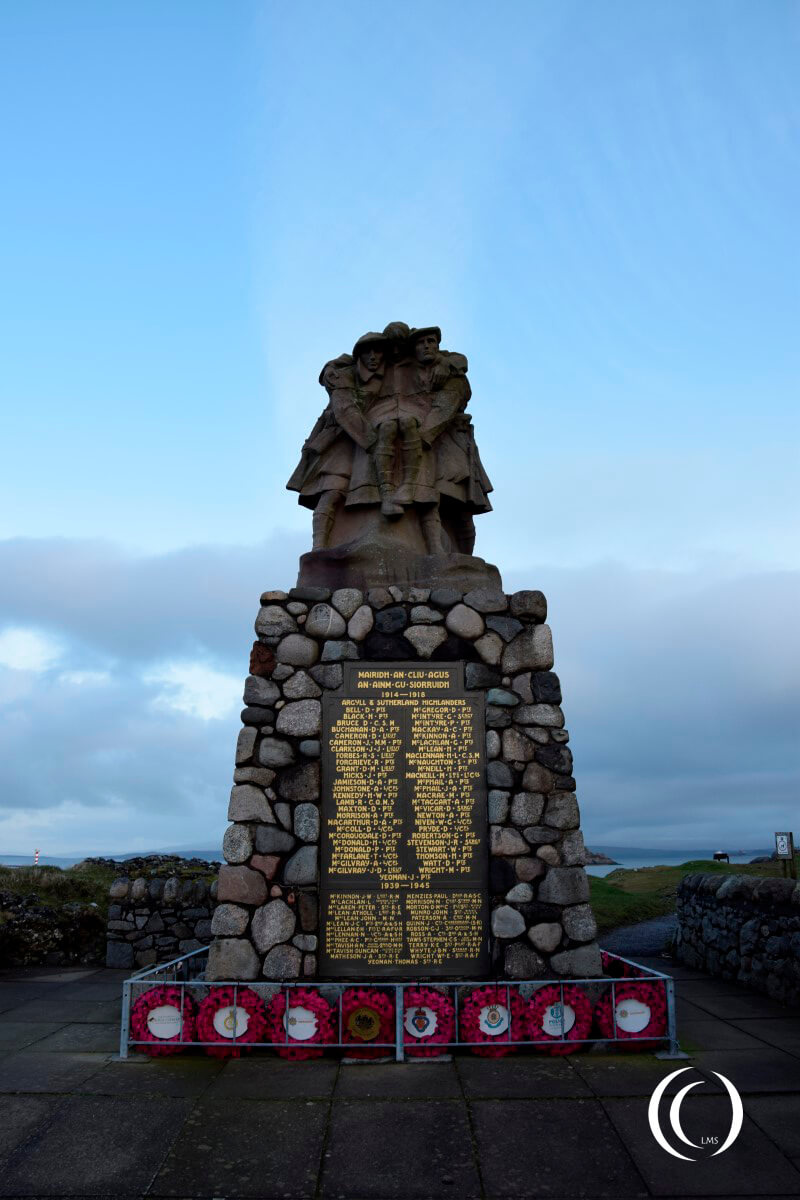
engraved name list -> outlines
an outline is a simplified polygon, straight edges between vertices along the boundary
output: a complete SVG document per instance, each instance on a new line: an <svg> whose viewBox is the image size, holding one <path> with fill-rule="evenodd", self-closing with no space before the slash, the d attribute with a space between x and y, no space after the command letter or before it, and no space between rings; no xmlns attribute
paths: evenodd
<svg viewBox="0 0 800 1200"><path fill-rule="evenodd" d="M484 971L487 960L486 911L486 828L483 741L483 696L463 691L463 664L350 663L346 663L342 692L325 696L323 716L323 788L321 973L329 977L411 976L449 976Z"/></svg>

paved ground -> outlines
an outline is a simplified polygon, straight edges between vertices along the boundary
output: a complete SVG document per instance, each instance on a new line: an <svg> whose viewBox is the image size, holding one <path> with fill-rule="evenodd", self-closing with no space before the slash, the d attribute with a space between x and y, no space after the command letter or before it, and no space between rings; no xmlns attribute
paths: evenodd
<svg viewBox="0 0 800 1200"><path fill-rule="evenodd" d="M622 927L602 937L603 947L612 952L638 961L644 956L659 957L667 945L671 942L677 927L677 917L672 913L629 926Z"/></svg>
<svg viewBox="0 0 800 1200"><path fill-rule="evenodd" d="M335 1060L288 1064L267 1053L224 1064L195 1052L173 1059L115 1061L122 972L31 969L0 973L0 1196L129 1196L317 1198L324 1200L412 1200L444 1197L469 1198L800 1195L800 1012L685 969L675 968L679 998L679 1030L690 1060L665 1063L647 1055L582 1053L559 1059L531 1053L492 1061L465 1054L449 1064L344 1066ZM662 1122L672 1143L701 1161L681 1162L658 1147L647 1125L648 1097L663 1075L688 1064L694 1069L669 1086L672 1094L688 1080L701 1082L682 1106L683 1130L692 1141L727 1135L732 1108L712 1073L717 1070L732 1080L744 1098L744 1126L736 1143L720 1157L684 1146L669 1132L669 1103L662 1104Z"/></svg>

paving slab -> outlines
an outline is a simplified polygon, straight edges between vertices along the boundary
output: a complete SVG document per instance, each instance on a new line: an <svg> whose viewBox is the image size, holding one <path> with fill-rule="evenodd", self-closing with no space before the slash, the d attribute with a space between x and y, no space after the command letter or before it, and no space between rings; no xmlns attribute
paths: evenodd
<svg viewBox="0 0 800 1200"><path fill-rule="evenodd" d="M29 1138L32 1133L49 1119L56 1108L62 1101L56 1097L34 1096L19 1095L21 1096L4 1096L2 1104L2 1120L0 1120L0 1161L5 1160L9 1154Z"/></svg>
<svg viewBox="0 0 800 1200"><path fill-rule="evenodd" d="M599 1101L592 1099L556 1099L545 1100L475 1101L471 1106L477 1148L487 1200L546 1196L595 1197L620 1197L647 1196L647 1191L624 1146Z"/></svg>
<svg viewBox="0 0 800 1200"><path fill-rule="evenodd" d="M653 1195L686 1197L748 1195L800 1195L800 1173L753 1121L746 1116L739 1137L731 1147L718 1157L712 1157L713 1151L710 1147L691 1150L669 1134L668 1142L688 1155L698 1155L698 1161L681 1161L666 1152L656 1142L648 1126L646 1098L608 1100L606 1107L609 1115ZM701 1095L691 1093L681 1109L681 1121L684 1132L691 1141L698 1143L702 1137L718 1137L721 1145L730 1127L731 1107L727 1094ZM662 1112L662 1124L666 1131L670 1126Z"/></svg>
<svg viewBox="0 0 800 1200"><path fill-rule="evenodd" d="M571 1067L568 1057L531 1056L493 1059L474 1056L457 1058L457 1069L467 1098L533 1098L553 1096L592 1096L592 1091L580 1073Z"/></svg>
<svg viewBox="0 0 800 1200"><path fill-rule="evenodd" d="M61 1053L56 1054L39 1052L35 1049L15 1052L0 1059L0 1092L39 1092L68 1093L102 1069L107 1057L99 1054Z"/></svg>
<svg viewBox="0 0 800 1200"><path fill-rule="evenodd" d="M268 1052L260 1052L246 1058L228 1060L221 1074L214 1080L209 1099L220 1100L225 1097L262 1100L303 1099L316 1100L329 1098L333 1092L339 1067L339 1062L332 1059L292 1062L273 1056Z"/></svg>
<svg viewBox="0 0 800 1200"><path fill-rule="evenodd" d="M417 1063L404 1063L343 1065L339 1073L335 1093L335 1099L364 1099L375 1098L404 1100L462 1098L461 1086L453 1063L434 1064L421 1062Z"/></svg>
<svg viewBox="0 0 800 1200"><path fill-rule="evenodd" d="M120 1021L121 1005L117 1000L95 1000L85 1001L78 996L65 1000L59 1000L55 995L42 999L40 993L38 998L22 1002L5 1011L8 1017L17 1020L22 1019L34 1022L42 1021L51 1022L58 1021L62 1024L81 1021L107 1023Z"/></svg>
<svg viewBox="0 0 800 1200"><path fill-rule="evenodd" d="M333 1106L322 1177L322 1196L334 1200L428 1200L443 1196L456 1200L477 1200L481 1195L479 1176L473 1155L471 1135L466 1107L462 1101L423 1101L410 1103L401 1101L341 1101Z"/></svg>
<svg viewBox="0 0 800 1200"><path fill-rule="evenodd" d="M90 979L87 983L66 985L59 989L57 995L59 999L69 999L80 998L87 1001L96 1001L111 1000L117 1002L121 1007L122 995L122 988L120 984L109 982L102 982L97 983Z"/></svg>
<svg viewBox="0 0 800 1200"><path fill-rule="evenodd" d="M755 993L743 990L735 993L710 992L706 994L691 997L687 1002L684 998L683 1004L689 1003L710 1013L715 1017L728 1020L752 1017L759 1018L773 1017L791 1019L796 1017L796 1010L792 1010L768 997Z"/></svg>
<svg viewBox="0 0 800 1200"><path fill-rule="evenodd" d="M9 987L7 984L5 988L0 989L0 1025L7 1020L28 1019L28 1010L31 1005L40 1003L41 993L40 989ZM51 1013L42 1019L53 1020L58 1020L58 1014Z"/></svg>
<svg viewBox="0 0 800 1200"><path fill-rule="evenodd" d="M701 1020L686 1019L679 1023L679 1037L681 1048L684 1052L692 1054L700 1050L741 1049L763 1049L765 1043L733 1023L713 1019Z"/></svg>
<svg viewBox="0 0 800 1200"><path fill-rule="evenodd" d="M617 1052L613 1053L592 1055L580 1054L571 1057L571 1064L596 1096L604 1097L615 1096L650 1096L657 1085L663 1078L682 1066L690 1065L687 1061L658 1060L651 1054ZM671 1094L683 1085L677 1081L667 1087L667 1093Z"/></svg>
<svg viewBox="0 0 800 1200"><path fill-rule="evenodd" d="M159 1095L177 1097L198 1097L206 1091L223 1069L223 1062L206 1056L182 1055L154 1058L134 1054L129 1059L112 1061L75 1088L79 1092L107 1095Z"/></svg>
<svg viewBox="0 0 800 1200"><path fill-rule="evenodd" d="M85 1051L102 1052L108 1054L118 1052L120 1035L119 1024L78 1022L66 1025L35 1043L37 1051L46 1052L73 1051Z"/></svg>
<svg viewBox="0 0 800 1200"><path fill-rule="evenodd" d="M306 1200L314 1196L329 1105L320 1101L249 1101L238 1104L201 1100L195 1106L148 1191L150 1196L206 1197L260 1197L264 1200Z"/></svg>
<svg viewBox="0 0 800 1200"><path fill-rule="evenodd" d="M719 1019L718 1015L712 1012L706 1007L702 1007L685 999L681 993L676 990L676 1003L675 1007L678 1033L679 1037L683 1021L689 1020L714 1020Z"/></svg>
<svg viewBox="0 0 800 1200"><path fill-rule="evenodd" d="M781 1095L772 1096L750 1096L745 1102L745 1112L781 1150L790 1159L800 1159L800 1095L787 1096Z"/></svg>
<svg viewBox="0 0 800 1200"><path fill-rule="evenodd" d="M717 997L724 995L748 996L758 999L764 999L770 1004L774 1003L770 998L759 992L751 990L735 980L729 980L707 975L689 978L681 980L680 993L691 1000L705 996Z"/></svg>
<svg viewBox="0 0 800 1200"><path fill-rule="evenodd" d="M0 1020L0 1051L13 1051L40 1042L51 1034L62 1028L62 1023L54 1022L45 1022L31 1023L19 1020Z"/></svg>
<svg viewBox="0 0 800 1200"><path fill-rule="evenodd" d="M731 1020L731 1024L743 1032L794 1055L800 1055L800 1017L783 1018L767 1017L765 1018L743 1018Z"/></svg>
<svg viewBox="0 0 800 1200"><path fill-rule="evenodd" d="M740 1093L781 1092L797 1092L800 1088L800 1065L797 1058L765 1045L760 1049L720 1050L701 1051L692 1056L692 1063L706 1075L711 1071L719 1072L727 1077Z"/></svg>
<svg viewBox="0 0 800 1200"><path fill-rule="evenodd" d="M0 975L0 981L13 981L33 983L58 984L82 980L98 974L98 967L51 967L38 966L32 967L5 968Z"/></svg>
<svg viewBox="0 0 800 1200"><path fill-rule="evenodd" d="M0 1196L64 1196L110 1194L118 1196L138 1196L144 1193L189 1113L190 1106L187 1101L172 1098L142 1099L76 1096L59 1113L54 1121L11 1156L4 1175L0 1176Z"/></svg>

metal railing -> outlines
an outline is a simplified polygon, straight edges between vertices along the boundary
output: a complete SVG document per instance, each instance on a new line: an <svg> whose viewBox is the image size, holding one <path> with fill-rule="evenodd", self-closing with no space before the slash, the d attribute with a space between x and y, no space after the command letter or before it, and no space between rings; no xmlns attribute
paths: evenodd
<svg viewBox="0 0 800 1200"><path fill-rule="evenodd" d="M131 1037L131 1010L138 996L158 986L172 986L181 990L181 1015L187 991L200 999L220 988L233 989L233 1009L237 1007L238 990L245 987L268 1003L279 993L284 992L284 1014L288 1014L291 991L313 988L325 999L333 999L338 1015L338 1041L303 1041L290 1038L288 1021L284 1019L285 1040L254 1042L237 1039L235 1019L232 1036L222 1041L183 1040L183 1021L179 1038L161 1043L173 1047L272 1049L276 1050L292 1048L335 1049L351 1051L384 1049L398 1061L404 1061L407 1049L435 1048L440 1054L457 1048L489 1047L507 1044L514 1047L531 1046L540 1050L560 1045L583 1046L624 1044L628 1048L635 1048L636 1038L617 1036L616 987L636 981L664 984L667 1025L664 1035L646 1035L642 1041L666 1044L658 1057L683 1058L677 1038L674 980L668 975L607 952L607 959L635 968L636 976L568 979L499 981L491 980L372 982L363 980L338 982L312 979L296 982L240 981L205 981L203 977L209 950L203 946L169 962L145 968L124 981L119 1056L125 1060L131 1047L159 1045L157 1040ZM352 988L373 989L394 995L395 1031L394 1041L344 1042L342 1036L342 994ZM451 1041L406 1043L404 1033L405 992L422 986L452 996L454 1011L454 1035ZM505 989L509 1023L504 1035L488 1041L471 1042L460 1037L459 1013L460 992L477 988ZM522 994L525 989L532 996L540 987L559 986L561 1038L536 1039L512 1037L511 989ZM567 1037L564 1022L564 988L577 986L590 996L596 993L592 1008L603 993L611 992L611 1009L614 1037Z"/></svg>

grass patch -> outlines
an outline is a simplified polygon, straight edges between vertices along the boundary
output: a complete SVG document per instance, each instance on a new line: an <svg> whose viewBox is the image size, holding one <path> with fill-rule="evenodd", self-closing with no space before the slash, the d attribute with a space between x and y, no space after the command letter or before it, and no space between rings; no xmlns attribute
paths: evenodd
<svg viewBox="0 0 800 1200"><path fill-rule="evenodd" d="M109 886L118 873L115 869L96 865L80 865L64 870L56 866L22 867L0 867L0 890L21 897L35 894L42 904L55 908L68 903L95 903L104 914L107 910Z"/></svg>
<svg viewBox="0 0 800 1200"><path fill-rule="evenodd" d="M741 865L707 860L692 860L676 866L656 866L633 869L620 868L603 877L590 876L591 902L600 932L603 932L674 912L676 891L683 875L697 873L747 874L762 877L783 877L784 871L783 864L776 861L765 863Z"/></svg>

